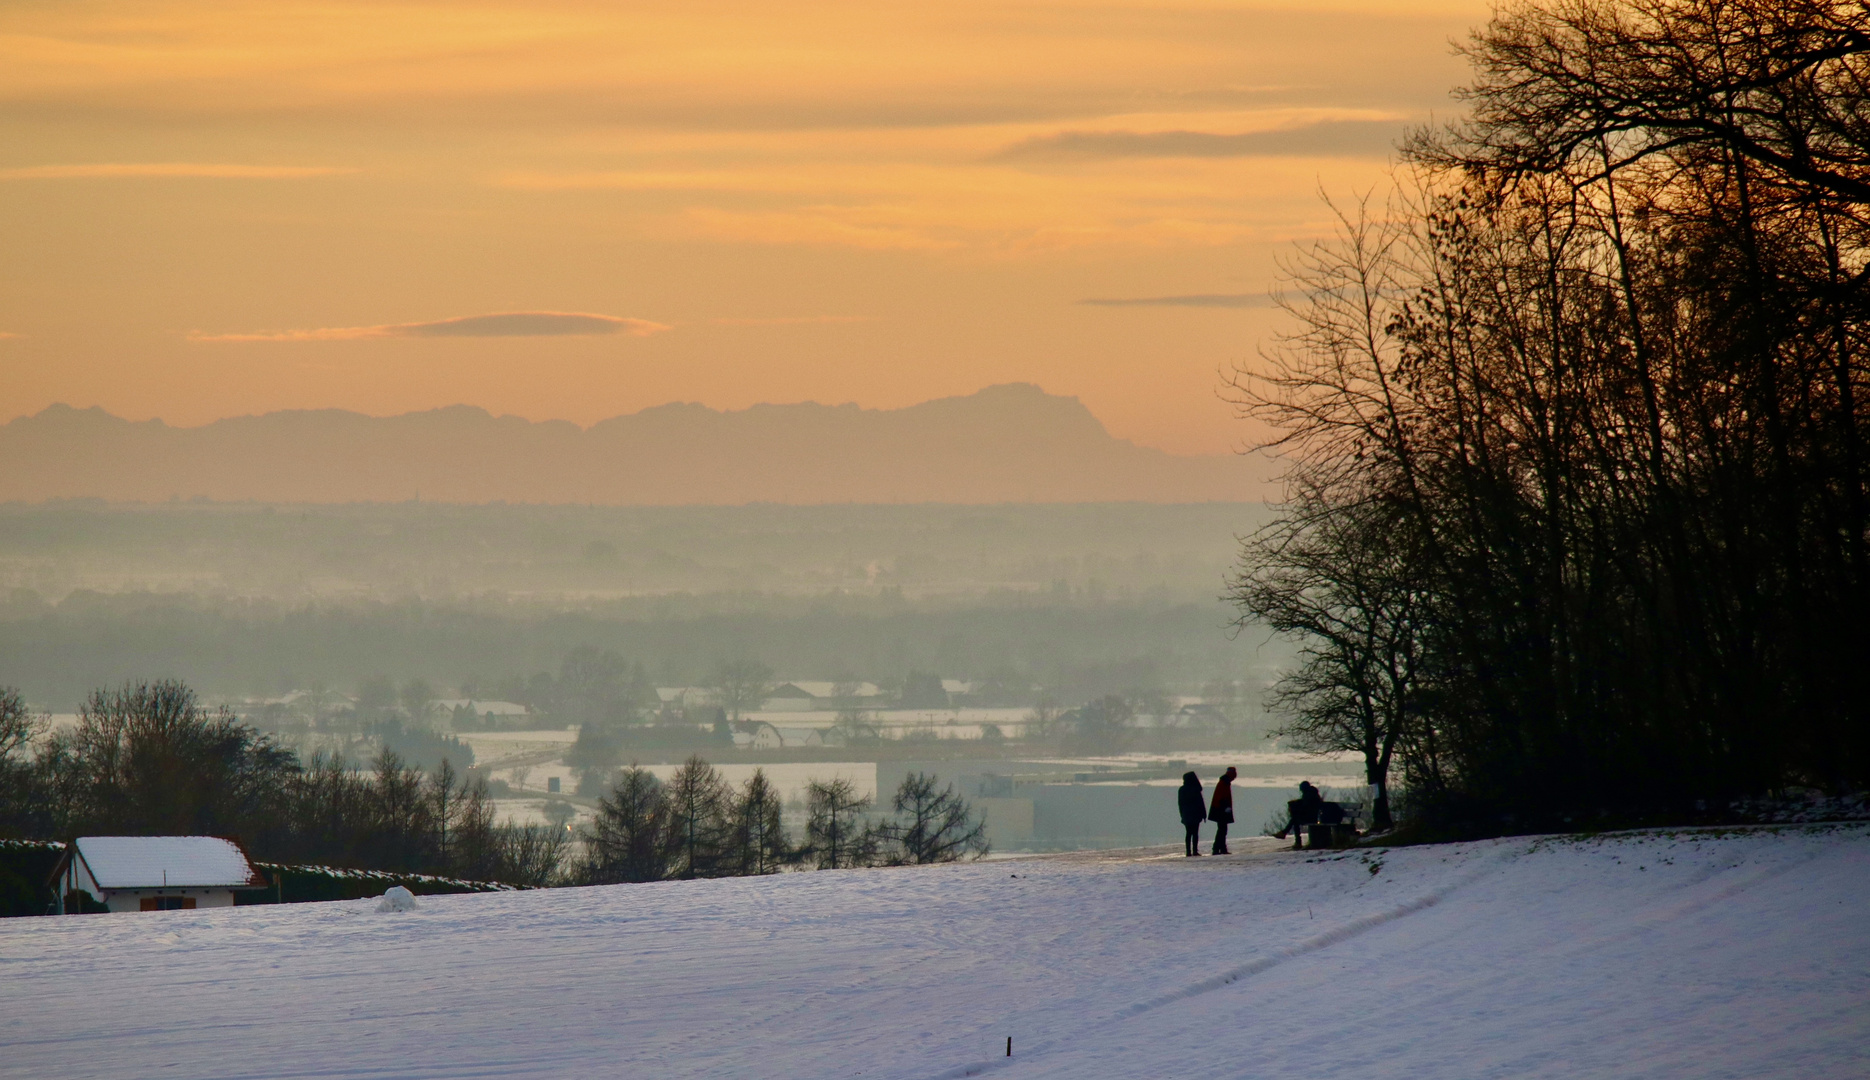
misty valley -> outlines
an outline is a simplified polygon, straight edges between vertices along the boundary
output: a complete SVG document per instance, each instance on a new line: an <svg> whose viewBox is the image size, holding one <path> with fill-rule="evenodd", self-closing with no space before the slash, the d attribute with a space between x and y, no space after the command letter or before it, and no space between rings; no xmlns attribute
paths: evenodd
<svg viewBox="0 0 1870 1080"><path fill-rule="evenodd" d="M1303 776L1358 790L1357 764L1285 751L1270 740L1260 693L1276 675L1285 646L1254 626L1239 627L1220 594L1239 537L1265 519L1261 504L737 507L647 508L423 504L281 505L192 501L135 505L70 501L0 507L0 685L16 685L52 733L73 728L87 695L135 681L172 679L309 766L316 762L367 777L387 756L431 781L439 768L484 791L489 819L518 829L558 828L580 846L625 769L637 766L668 782L695 756L736 789L761 772L788 836L805 836L814 782L847 782L871 819L909 775L933 776L965 798L994 850L1052 850L1170 842L1178 831L1161 807L1184 771L1238 764L1252 826L1273 818ZM421 859L403 869L464 870Z"/></svg>

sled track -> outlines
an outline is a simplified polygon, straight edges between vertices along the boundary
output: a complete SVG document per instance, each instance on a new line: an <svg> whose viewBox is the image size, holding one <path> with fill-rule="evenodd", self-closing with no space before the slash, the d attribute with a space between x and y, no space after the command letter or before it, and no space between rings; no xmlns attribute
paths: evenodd
<svg viewBox="0 0 1870 1080"><path fill-rule="evenodd" d="M1383 910L1353 920L1175 990L1169 991L1119 1009L1080 1030L1091 1029L1142 1015L1172 1004L1218 990L1303 956L1317 952L1433 906L1455 892L1486 876L1496 862L1519 853L1505 852L1480 859L1480 864L1446 885ZM961 1080L1011 1065L1012 1058L994 1058L955 1067L933 1075L928 1080ZM1043 1053L1071 1037L1057 1036L1030 1044L1030 1053Z"/></svg>

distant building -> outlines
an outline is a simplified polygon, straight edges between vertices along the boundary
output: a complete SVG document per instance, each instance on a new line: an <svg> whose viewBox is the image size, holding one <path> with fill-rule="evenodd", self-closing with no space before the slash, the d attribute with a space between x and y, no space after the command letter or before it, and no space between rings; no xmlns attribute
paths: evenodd
<svg viewBox="0 0 1870 1080"><path fill-rule="evenodd" d="M714 704L714 694L707 688L683 686L656 687L658 705L653 722L667 724L697 722L708 722L709 717L704 715L706 709Z"/></svg>
<svg viewBox="0 0 1870 1080"><path fill-rule="evenodd" d="M885 695L876 684L868 682L845 683L817 680L796 680L784 684L768 696L768 708L774 711L834 711L844 709L872 709L882 707ZM788 704L781 706L770 704L778 698ZM795 703L810 698L810 704L802 706Z"/></svg>
<svg viewBox="0 0 1870 1080"><path fill-rule="evenodd" d="M523 704L504 701L488 701L469 699L444 699L434 703L441 709L447 712L457 730L498 730L503 727L518 730L530 726L531 710Z"/></svg>
<svg viewBox="0 0 1870 1080"><path fill-rule="evenodd" d="M826 730L812 727L774 727L774 733L781 741L781 745L786 748L828 745Z"/></svg>
<svg viewBox="0 0 1870 1080"><path fill-rule="evenodd" d="M766 721L753 720L741 722L734 732L734 740L737 748L757 750L771 750L783 748L786 743L778 728Z"/></svg>
<svg viewBox="0 0 1870 1080"><path fill-rule="evenodd" d="M796 683L788 682L773 689L766 697L762 706L762 711L785 712L803 712L812 711L817 707L818 697L810 690Z"/></svg>
<svg viewBox="0 0 1870 1080"><path fill-rule="evenodd" d="M83 892L112 912L171 910L235 906L235 891L267 888L267 882L256 872L237 843L227 839L202 836L161 836L153 837L81 837L71 844L52 877L62 914L72 893Z"/></svg>
<svg viewBox="0 0 1870 1080"><path fill-rule="evenodd" d="M1230 725L1230 719L1224 710L1218 705L1206 703L1184 704L1175 715L1180 726L1188 727L1222 729Z"/></svg>
<svg viewBox="0 0 1870 1080"><path fill-rule="evenodd" d="M975 694L977 684L971 681L952 679L941 679L940 681L943 691L949 695L951 700L958 696L965 696Z"/></svg>

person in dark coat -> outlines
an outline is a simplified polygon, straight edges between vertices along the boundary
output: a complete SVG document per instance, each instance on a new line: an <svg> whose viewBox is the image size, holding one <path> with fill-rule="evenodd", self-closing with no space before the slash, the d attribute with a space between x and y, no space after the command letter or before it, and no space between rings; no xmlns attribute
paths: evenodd
<svg viewBox="0 0 1870 1080"><path fill-rule="evenodd" d="M1289 830L1294 834L1294 849L1301 847L1303 826L1319 822L1324 801L1318 789L1308 781L1300 781L1300 799L1288 801L1289 824L1287 830L1282 830L1274 835L1283 840Z"/></svg>
<svg viewBox="0 0 1870 1080"><path fill-rule="evenodd" d="M1231 792L1231 782L1237 777L1237 771L1232 765L1225 772L1217 781L1209 811L1209 819L1216 823L1217 829L1210 851L1212 855L1230 854L1226 844L1228 826L1234 821Z"/></svg>
<svg viewBox="0 0 1870 1080"><path fill-rule="evenodd" d="M1199 856L1199 829L1206 816L1204 795L1196 773L1191 771L1184 773L1182 786L1178 791L1180 815L1185 828L1185 856Z"/></svg>

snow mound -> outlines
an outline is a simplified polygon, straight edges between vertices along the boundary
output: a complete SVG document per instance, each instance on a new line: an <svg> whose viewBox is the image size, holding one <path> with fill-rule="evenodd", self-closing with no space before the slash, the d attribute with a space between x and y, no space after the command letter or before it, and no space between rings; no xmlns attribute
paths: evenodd
<svg viewBox="0 0 1870 1080"><path fill-rule="evenodd" d="M404 886L392 886L383 894L376 907L378 913L399 912L416 910L419 906L413 894Z"/></svg>

